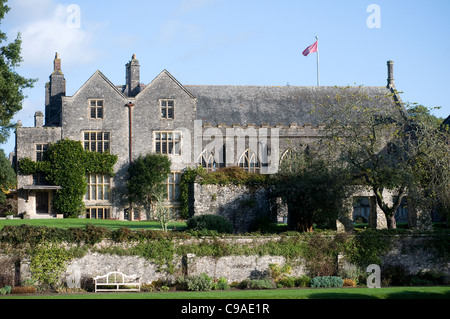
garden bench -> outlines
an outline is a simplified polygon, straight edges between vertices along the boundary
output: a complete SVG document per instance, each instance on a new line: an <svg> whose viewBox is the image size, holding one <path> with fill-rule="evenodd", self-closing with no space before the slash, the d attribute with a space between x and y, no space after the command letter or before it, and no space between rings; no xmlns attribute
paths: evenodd
<svg viewBox="0 0 450 319"><path fill-rule="evenodd" d="M95 286L95 292L104 291L140 291L141 282L139 277L136 275L127 276L121 272L114 271L102 276L97 276L94 278Z"/></svg>

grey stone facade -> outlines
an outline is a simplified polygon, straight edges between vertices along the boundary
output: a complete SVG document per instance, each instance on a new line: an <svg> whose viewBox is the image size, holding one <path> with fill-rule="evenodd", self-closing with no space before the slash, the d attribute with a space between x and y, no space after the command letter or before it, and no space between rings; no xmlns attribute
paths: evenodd
<svg viewBox="0 0 450 319"><path fill-rule="evenodd" d="M126 172L131 160L141 155L152 153L167 153L172 162L172 180L168 181L168 201L171 206L177 206L179 174L186 168L204 164L211 169L224 166L241 166L245 169L262 173L276 173L280 160L290 149L311 144L321 137L321 116L312 110L317 102L328 100L340 92L338 87L262 86L221 86L183 85L165 69L148 84L141 84L140 63L135 54L125 66L125 85L116 85L110 82L102 72L97 71L71 96L66 95L65 82L61 60L57 53L54 60L54 69L46 86L45 117L37 110L35 128L18 127L16 131L16 161L26 157L36 160L39 146L66 138L81 141L86 149L94 151L108 151L118 156L114 177L86 176L90 182L85 199L86 217L124 219L145 219L146 216L127 214L128 203L125 199ZM18 213L33 216L52 214L51 199L57 189L51 185L37 185L31 176L19 175L17 186L19 201ZM372 96L392 94L381 103L390 112L399 112L398 100L393 84L393 67L389 64L388 85L377 87L356 87L351 89ZM38 204L43 208L46 212L37 209ZM48 205L41 204L47 200Z"/></svg>
<svg viewBox="0 0 450 319"><path fill-rule="evenodd" d="M255 189L251 187L243 185L203 185L199 183L194 183L189 194L190 202L190 215L200 216L198 215L214 214L224 217L229 220L232 225L235 232L240 233L251 232L251 227L256 220L260 218L266 218L275 222L278 210L276 200L270 197L270 190L262 187Z"/></svg>

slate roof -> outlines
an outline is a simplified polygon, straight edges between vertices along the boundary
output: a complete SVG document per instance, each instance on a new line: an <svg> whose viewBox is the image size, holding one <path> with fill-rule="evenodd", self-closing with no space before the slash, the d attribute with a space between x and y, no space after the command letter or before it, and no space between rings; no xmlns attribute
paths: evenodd
<svg viewBox="0 0 450 319"><path fill-rule="evenodd" d="M323 120L318 112L313 112L317 105L326 101L336 104L334 100L337 94L343 94L344 87L318 86L320 87L292 86L221 86L199 85L186 85L184 86L197 100L197 119L214 126L222 123L228 125L236 124L245 125L251 123L258 126L262 124L276 125L281 124L288 126L292 123L302 126L306 124L317 125L324 124ZM344 91L358 95L364 94L371 98L382 97L381 102L376 102L389 112L394 112L398 114L398 107L390 89L383 87L346 87Z"/></svg>

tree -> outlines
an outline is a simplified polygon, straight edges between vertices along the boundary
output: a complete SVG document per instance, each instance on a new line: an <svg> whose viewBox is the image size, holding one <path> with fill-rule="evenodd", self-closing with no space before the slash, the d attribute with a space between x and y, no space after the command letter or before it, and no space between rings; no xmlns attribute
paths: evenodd
<svg viewBox="0 0 450 319"><path fill-rule="evenodd" d="M336 159L342 163L351 178L352 185L364 185L370 188L374 193L378 207L383 211L387 221L388 228L396 228L395 213L407 194L414 202L416 207L408 207L412 209L429 207L429 200L439 192L443 194L444 182L435 172L439 172L444 168L443 163L448 161L449 155L448 148L444 144L449 142L436 127L436 122L428 117L423 108L415 106L410 115L400 103L391 104L394 98L391 94L384 95L370 96L365 91L359 88L345 88L335 97L318 105L317 110L324 113L326 120L325 131L326 137L321 141L328 150L332 150ZM388 190L392 196L390 200L384 196Z"/></svg>
<svg viewBox="0 0 450 319"><path fill-rule="evenodd" d="M437 118L431 114L431 109L419 105L421 113L417 115L417 106L414 105L411 113L412 114L409 127L409 151L413 160L412 162L414 178L414 182L409 191L411 199L419 210L424 211L429 211L436 210L449 220L450 214L450 131L448 125L442 125L442 119Z"/></svg>
<svg viewBox="0 0 450 319"><path fill-rule="evenodd" d="M1 189L0 194L0 205L4 204L6 199L6 195L10 189L14 188L16 184L16 175L12 166L10 162L1 148L0 151L0 185Z"/></svg>
<svg viewBox="0 0 450 319"><path fill-rule="evenodd" d="M308 149L305 151L294 152L282 161L279 171L275 177L275 187L274 191L275 195L281 197L288 207L288 228L292 230L304 232L312 232L314 223L324 225L329 227L331 222L335 223L339 212L342 207L342 203L345 196L345 182L339 168L316 152L315 153Z"/></svg>
<svg viewBox="0 0 450 319"><path fill-rule="evenodd" d="M388 228L396 228L395 214L406 194L407 188L411 181L411 167L408 163L409 159L406 155L406 145L403 138L407 122L407 114L398 103L393 109L392 101L394 97L390 94L370 95L361 87L348 87L342 89L335 97L318 105L318 111L324 112L326 121L325 126L326 138L322 140L323 145L333 152L338 161L342 162L351 177L353 185L365 185L372 189L378 206L383 211L387 221ZM391 192L393 201L388 200L385 196L385 191Z"/></svg>
<svg viewBox="0 0 450 319"><path fill-rule="evenodd" d="M172 221L172 213L170 208L165 205L164 204L164 199L161 193L156 196L155 211L155 216L164 232L167 232L168 228L168 224Z"/></svg>
<svg viewBox="0 0 450 319"><path fill-rule="evenodd" d="M21 110L24 97L23 90L26 88L31 88L36 79L27 79L19 75L15 70L23 60L20 55L21 51L21 40L20 33L13 42L0 47L0 143L5 142L9 135L10 130L15 126L11 122L14 115ZM6 4L7 0L0 0L0 19L1 21L10 9ZM7 38L5 33L0 31L0 43L6 42Z"/></svg>
<svg viewBox="0 0 450 319"><path fill-rule="evenodd" d="M145 156L140 156L132 162L128 169L129 177L127 184L128 198L131 205L141 205L149 213L153 210L153 206L159 198L166 194L166 191L164 183L167 179L170 169L171 163L170 159L166 156L158 154L149 154Z"/></svg>

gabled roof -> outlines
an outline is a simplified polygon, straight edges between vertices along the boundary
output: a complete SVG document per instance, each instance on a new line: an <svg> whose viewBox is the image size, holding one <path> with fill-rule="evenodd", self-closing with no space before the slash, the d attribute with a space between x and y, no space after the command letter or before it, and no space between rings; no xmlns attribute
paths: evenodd
<svg viewBox="0 0 450 319"><path fill-rule="evenodd" d="M158 79L164 76L166 76L168 77L179 87L187 94L193 99L195 99L194 95L174 77L165 69L159 74L159 75L146 86L145 87L143 90L136 95L136 98L144 92L150 87L152 86L152 84L156 83Z"/></svg>
<svg viewBox="0 0 450 319"><path fill-rule="evenodd" d="M319 113L313 111L317 104L335 98L337 94L342 94L344 87L335 87L320 86L316 87L294 86L221 86L199 85L188 85L184 86L197 98L197 119L213 125L223 124L230 125L237 123L243 125L251 123L258 126L264 124L274 125L281 124L288 126L292 123L302 126L306 124L319 125L325 123ZM362 87L345 87L347 89L366 95L370 98L382 97L383 108L391 112L399 112L398 103L388 87Z"/></svg>
<svg viewBox="0 0 450 319"><path fill-rule="evenodd" d="M78 90L70 97L75 97L93 78L98 76L99 77L107 83L115 91L123 98L126 99L126 98L119 88L114 85L101 71L97 70Z"/></svg>

